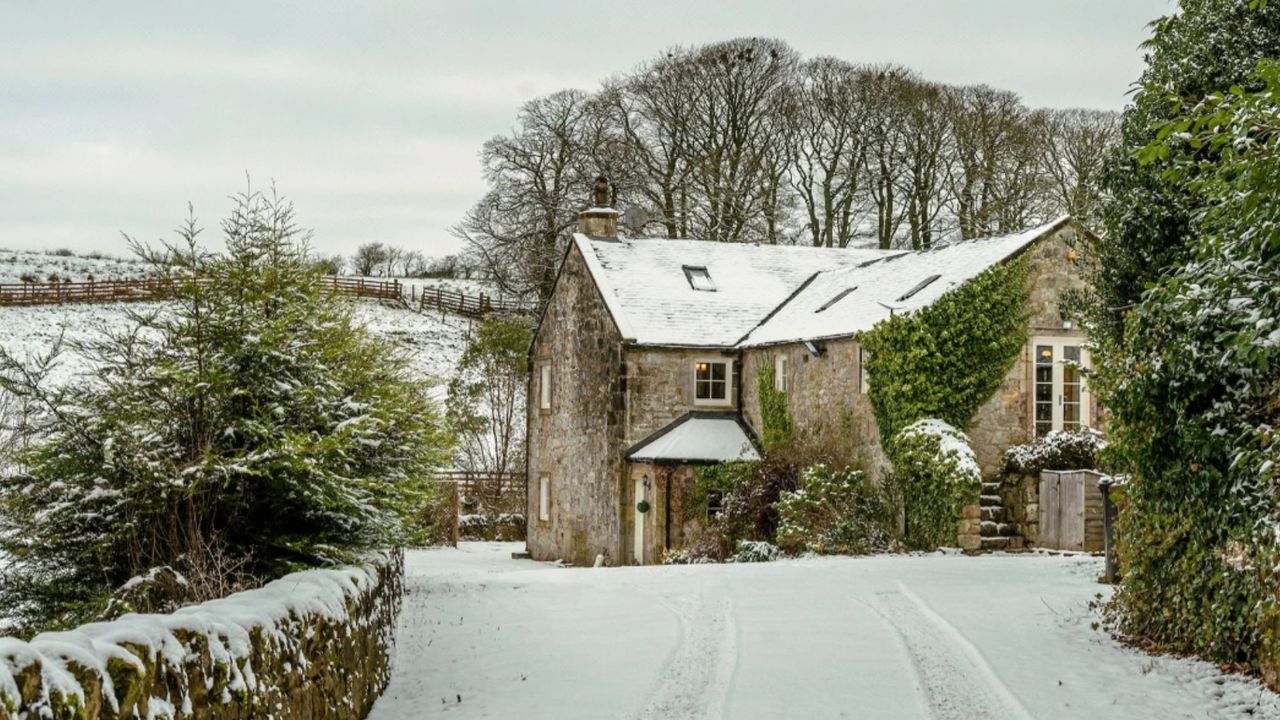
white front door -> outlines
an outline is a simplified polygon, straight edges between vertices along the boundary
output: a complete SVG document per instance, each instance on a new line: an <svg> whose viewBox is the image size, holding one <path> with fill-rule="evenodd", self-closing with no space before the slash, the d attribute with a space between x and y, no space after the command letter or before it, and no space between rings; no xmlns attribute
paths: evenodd
<svg viewBox="0 0 1280 720"><path fill-rule="evenodd" d="M634 499L635 503L634 510L634 557L636 564L644 564L644 537L645 513L639 511L639 504L647 499L644 478L637 478L635 482Z"/></svg>
<svg viewBox="0 0 1280 720"><path fill-rule="evenodd" d="M1041 436L1055 430L1077 430L1090 426L1089 405L1089 394L1083 380L1081 369L1089 367L1089 355L1082 338L1034 337L1031 342L1033 357L1033 415L1035 436Z"/></svg>

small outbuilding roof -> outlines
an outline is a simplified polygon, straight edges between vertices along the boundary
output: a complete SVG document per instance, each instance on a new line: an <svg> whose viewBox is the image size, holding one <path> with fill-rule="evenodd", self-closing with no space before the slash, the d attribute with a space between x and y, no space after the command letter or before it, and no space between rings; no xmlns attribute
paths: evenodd
<svg viewBox="0 0 1280 720"><path fill-rule="evenodd" d="M676 464L689 464L760 460L760 455L750 431L736 412L691 412L657 431L634 446L627 454L627 459L633 462L646 462Z"/></svg>

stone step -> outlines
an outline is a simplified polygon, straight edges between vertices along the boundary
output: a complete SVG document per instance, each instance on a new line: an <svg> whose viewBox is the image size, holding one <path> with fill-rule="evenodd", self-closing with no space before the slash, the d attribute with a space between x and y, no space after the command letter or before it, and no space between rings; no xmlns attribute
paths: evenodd
<svg viewBox="0 0 1280 720"><path fill-rule="evenodd" d="M997 507L1002 506L1002 497L997 495L982 494L979 499L980 500L979 505L983 507Z"/></svg>
<svg viewBox="0 0 1280 720"><path fill-rule="evenodd" d="M980 525L980 534L984 537L1008 537L1014 534L1012 526L1003 522L983 521Z"/></svg>
<svg viewBox="0 0 1280 720"><path fill-rule="evenodd" d="M1008 548L1010 543L1011 538L1007 537L981 537L981 549L985 551L1000 550L1004 550Z"/></svg>
<svg viewBox="0 0 1280 720"><path fill-rule="evenodd" d="M980 508L981 516L981 520L986 521L1003 522L1007 520L1007 511L1004 507L998 506L986 506Z"/></svg>
<svg viewBox="0 0 1280 720"><path fill-rule="evenodd" d="M981 484L982 494L998 494L1002 488L1002 483L998 482L984 482Z"/></svg>

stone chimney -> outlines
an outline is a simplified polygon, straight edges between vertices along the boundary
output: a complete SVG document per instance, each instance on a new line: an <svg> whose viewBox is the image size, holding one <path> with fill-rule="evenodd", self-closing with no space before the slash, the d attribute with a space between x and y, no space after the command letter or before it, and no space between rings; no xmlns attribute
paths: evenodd
<svg viewBox="0 0 1280 720"><path fill-rule="evenodd" d="M592 206L578 213L580 232L588 236L616 238L619 213L614 207L616 199L616 190L605 175L599 175L593 184L591 197Z"/></svg>

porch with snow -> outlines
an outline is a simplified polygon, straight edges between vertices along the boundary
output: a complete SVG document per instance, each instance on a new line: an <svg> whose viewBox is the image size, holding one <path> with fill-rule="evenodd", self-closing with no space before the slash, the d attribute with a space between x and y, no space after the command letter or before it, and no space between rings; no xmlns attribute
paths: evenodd
<svg viewBox="0 0 1280 720"><path fill-rule="evenodd" d="M684 547L686 540L706 522L707 514L687 512L684 501L697 489L696 467L727 462L760 460L759 440L737 412L694 412L687 414L652 434L632 447L626 454L630 491L624 494L623 518L629 533L630 562L638 565L659 563L667 551ZM711 497L708 512L718 511L718 503Z"/></svg>

